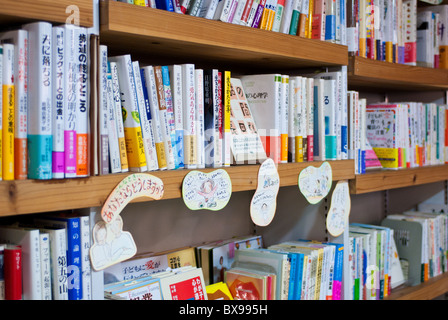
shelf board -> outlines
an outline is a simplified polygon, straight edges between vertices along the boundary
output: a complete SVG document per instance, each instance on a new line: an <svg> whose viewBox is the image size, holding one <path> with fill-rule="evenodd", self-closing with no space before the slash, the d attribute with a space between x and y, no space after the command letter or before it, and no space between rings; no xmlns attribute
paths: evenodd
<svg viewBox="0 0 448 320"><path fill-rule="evenodd" d="M448 165L439 165L437 166L432 166L394 170L377 170L358 175L356 175L354 179L349 182L351 194L360 194L391 189L407 187L443 181L448 180Z"/></svg>
<svg viewBox="0 0 448 320"><path fill-rule="evenodd" d="M393 289L391 295L384 300L430 300L438 297L448 292L448 273L445 273L436 277L432 278L427 281L420 284L416 286L410 286L399 288Z"/></svg>
<svg viewBox="0 0 448 320"><path fill-rule="evenodd" d="M425 91L448 90L448 70L411 66L400 64L374 60L356 56L357 57L349 57L348 78L348 85L350 89L359 90L373 90L378 91L378 89L391 90L403 90L407 91L414 90Z"/></svg>
<svg viewBox="0 0 448 320"><path fill-rule="evenodd" d="M114 188L127 174L111 174L109 175L71 179L42 181L37 180L0 181L0 216L7 216L32 213L45 212L102 206L105 201ZM224 168L229 174L232 182L232 192L256 190L259 165L241 165ZM154 171L149 173L162 179L165 189L163 199L172 199L181 198L182 180L190 170L172 170L170 171ZM281 164L277 167L280 177L280 186L291 186L298 185L298 176L301 170L311 165L318 167L323 162L316 161L310 162ZM353 160L342 160L340 161L329 161L332 168L334 181L354 178L354 165ZM154 201L148 198L139 198L134 202L149 201ZM209 172L217 169L200 169L200 171Z"/></svg>
<svg viewBox="0 0 448 320"><path fill-rule="evenodd" d="M75 1L65 0L60 0L56 1L52 0L0 0L0 26L6 26L8 27L34 21L46 21L54 23L66 23L67 18L69 18L72 12L66 13L67 6L76 5L79 9L79 25L86 27L93 27L93 0L79 0Z"/></svg>
<svg viewBox="0 0 448 320"><path fill-rule="evenodd" d="M161 10L133 5L116 1L105 0L100 2L100 19L101 43L107 45L113 52L139 54L149 58L159 59L168 57L180 63L185 63L193 61L213 63L219 62L228 65L246 67L261 67L265 70L270 69L290 69L307 67L348 65L348 52L346 46L269 31L263 30Z"/></svg>

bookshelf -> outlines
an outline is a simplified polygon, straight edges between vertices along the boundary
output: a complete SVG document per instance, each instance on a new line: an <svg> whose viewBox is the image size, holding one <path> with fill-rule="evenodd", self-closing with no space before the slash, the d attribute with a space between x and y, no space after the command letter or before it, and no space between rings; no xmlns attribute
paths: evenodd
<svg viewBox="0 0 448 320"><path fill-rule="evenodd" d="M412 287L400 287L393 290L390 296L385 299L388 300L430 300L439 297L447 292L448 284L448 272L441 275L428 280L428 281L416 286Z"/></svg>

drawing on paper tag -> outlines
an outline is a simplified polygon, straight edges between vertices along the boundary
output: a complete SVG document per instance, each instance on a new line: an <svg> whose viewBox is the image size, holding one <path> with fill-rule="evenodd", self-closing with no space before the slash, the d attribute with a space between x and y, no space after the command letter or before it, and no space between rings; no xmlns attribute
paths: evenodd
<svg viewBox="0 0 448 320"><path fill-rule="evenodd" d="M317 168L312 166L309 166L301 171L299 175L298 181L298 185L301 192L305 197L309 203L314 204L320 202L323 198L327 196L331 188L332 182L332 168L328 162L323 162L321 166Z"/></svg>
<svg viewBox="0 0 448 320"><path fill-rule="evenodd" d="M219 169L208 173L197 171L191 171L184 178L182 186L182 194L184 202L190 210L196 210L205 209L214 211L218 211L225 207L230 199L232 192L232 185L230 177L226 171L222 169Z"/></svg>
<svg viewBox="0 0 448 320"><path fill-rule="evenodd" d="M272 159L268 158L261 164L258 174L258 183L256 191L251 201L250 212L253 223L259 226L266 226L270 224L274 217L276 210L276 205L280 182L280 178L275 164Z"/></svg>
<svg viewBox="0 0 448 320"><path fill-rule="evenodd" d="M162 198L164 190L164 186L162 180L149 174L137 173L126 177L116 186L107 199L102 208L101 215L102 220L96 223L93 229L93 244L90 250L90 259L93 268L98 271L130 258L136 254L137 250L134 240L130 232L123 231L123 221L120 214L127 204L136 198L145 197L149 197L157 200Z"/></svg>
<svg viewBox="0 0 448 320"><path fill-rule="evenodd" d="M337 237L343 233L350 213L351 203L348 182L346 181L339 181L336 186L332 194L331 205L327 217L326 222L326 226L329 233L333 236Z"/></svg>

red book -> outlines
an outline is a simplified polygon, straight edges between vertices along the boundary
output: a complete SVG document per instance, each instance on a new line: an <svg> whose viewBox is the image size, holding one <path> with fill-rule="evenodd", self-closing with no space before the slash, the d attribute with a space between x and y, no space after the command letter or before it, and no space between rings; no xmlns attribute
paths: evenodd
<svg viewBox="0 0 448 320"><path fill-rule="evenodd" d="M7 245L4 250L4 268L5 290L5 300L22 300L22 251L20 246Z"/></svg>

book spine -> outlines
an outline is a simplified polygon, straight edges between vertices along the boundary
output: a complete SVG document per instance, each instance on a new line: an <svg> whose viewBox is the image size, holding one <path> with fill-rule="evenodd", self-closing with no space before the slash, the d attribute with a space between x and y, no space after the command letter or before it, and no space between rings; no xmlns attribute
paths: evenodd
<svg viewBox="0 0 448 320"><path fill-rule="evenodd" d="M65 65L66 83L66 91L63 114L64 114L64 148L65 178L71 178L76 176L76 99L76 67L75 65L76 61L73 48L75 48L75 26L71 25L65 25L65 37L64 41L65 45L66 61Z"/></svg>
<svg viewBox="0 0 448 320"><path fill-rule="evenodd" d="M241 24L241 20L244 10L246 7L247 1L239 0L232 21L233 24Z"/></svg>
<svg viewBox="0 0 448 320"><path fill-rule="evenodd" d="M292 13L291 18L291 20L289 28L289 34L292 35L297 35L299 22L301 7L301 1L299 0L295 0L293 3Z"/></svg>
<svg viewBox="0 0 448 320"><path fill-rule="evenodd" d="M297 131L296 127L297 119L297 101L296 97L297 93L296 86L296 78L291 77L289 81L289 88L288 93L289 101L288 106L289 104L288 115L288 162L295 162L296 158L295 153L296 155L295 143L296 131Z"/></svg>
<svg viewBox="0 0 448 320"><path fill-rule="evenodd" d="M82 278L81 255L81 241L80 226L79 219L70 219L67 223L67 262L68 290L68 294L69 300L82 300Z"/></svg>
<svg viewBox="0 0 448 320"><path fill-rule="evenodd" d="M211 0L206 12L204 16L205 19L209 19L209 20L213 19L213 18L218 6L219 0Z"/></svg>
<svg viewBox="0 0 448 320"><path fill-rule="evenodd" d="M289 75L282 75L280 81L281 81L280 86L281 95L280 102L280 108L279 112L280 120L280 144L281 142L280 161L282 163L288 163L288 118L290 115L288 114L289 108Z"/></svg>
<svg viewBox="0 0 448 320"><path fill-rule="evenodd" d="M88 143L89 139L88 134L89 123L88 125L89 103L88 87L89 67L88 46L89 48L87 29L78 26L75 30L76 47L77 57L77 69L79 73L77 77L77 92L76 119L77 125L76 146L76 177L85 177L89 175L88 156Z"/></svg>
<svg viewBox="0 0 448 320"><path fill-rule="evenodd" d="M4 264L5 292L5 300L22 300L22 250L20 246L7 245L4 250Z"/></svg>
<svg viewBox="0 0 448 320"><path fill-rule="evenodd" d="M293 6L295 1L299 1L297 0L287 0L284 5L284 10L280 26L279 32L283 33L284 34L288 34L292 15Z"/></svg>
<svg viewBox="0 0 448 320"><path fill-rule="evenodd" d="M99 139L99 174L102 175L109 174L111 171L110 165L113 161L109 161L110 157L109 138L108 125L109 121L108 98L108 50L106 45L100 45L99 50L99 89Z"/></svg>
<svg viewBox="0 0 448 320"><path fill-rule="evenodd" d="M3 47L0 43L0 181L3 180L2 174L2 169L3 165L2 164L3 160L2 155L2 148L3 150L2 144L3 140L2 136L3 136L2 111L3 107L2 108L3 100L2 102L3 96L2 97L3 87L3 78L2 74L3 70Z"/></svg>
<svg viewBox="0 0 448 320"><path fill-rule="evenodd" d="M126 146L124 129L123 116L121 102L121 95L119 85L117 66L115 62L108 62L110 66L111 76L112 81L113 99L113 107L114 109L117 128L117 135L119 147L120 155L121 172L128 172L129 170Z"/></svg>
<svg viewBox="0 0 448 320"><path fill-rule="evenodd" d="M184 164L186 169L197 169L197 148L196 144L200 142L197 141L196 120L195 85L195 68L194 64L183 64L182 67L183 92L185 93L183 107L184 105L184 149L185 155Z"/></svg>
<svg viewBox="0 0 448 320"><path fill-rule="evenodd" d="M91 246L90 239L90 216L79 216L80 227L80 231L81 253L81 262L82 284L82 300L92 300L92 295L91 268L89 251Z"/></svg>
<svg viewBox="0 0 448 320"><path fill-rule="evenodd" d="M306 25L308 17L309 7L309 0L302 0L302 5L299 18L299 23L298 28L297 35L301 37L306 37Z"/></svg>
<svg viewBox="0 0 448 320"><path fill-rule="evenodd" d="M223 158L223 166L227 167L230 166L231 158L231 142L230 119L230 85L231 71L224 71L222 81L222 90L223 112L223 150L222 154Z"/></svg>
<svg viewBox="0 0 448 320"><path fill-rule="evenodd" d="M231 13L231 9L234 2L238 2L235 0L222 0L223 4L222 10L220 15L219 20L223 21L224 22L229 22L229 17Z"/></svg>
<svg viewBox="0 0 448 320"><path fill-rule="evenodd" d="M3 65L2 78L3 76L2 85L2 123L2 166L3 180L14 180L14 147L15 111L15 96L14 89L15 91L14 78L14 45L5 43L3 46Z"/></svg>
<svg viewBox="0 0 448 320"><path fill-rule="evenodd" d="M110 63L106 61L107 68L106 85L106 101L107 111L106 115L107 129L107 136L109 153L109 157L107 160L109 164L111 173L117 173L122 172L122 168L120 150L119 140L117 126L117 113L115 110L115 105L113 87L111 70L110 67ZM121 118L121 113L119 115Z"/></svg>
<svg viewBox="0 0 448 320"><path fill-rule="evenodd" d="M117 66L119 85L122 97L121 101L124 123L124 129L129 170L133 172L143 172L147 170L146 161L146 157L144 152L142 134L136 98L135 85L133 78L133 74L132 63L130 55L123 55L125 56L114 57L109 60L116 62Z"/></svg>
<svg viewBox="0 0 448 320"><path fill-rule="evenodd" d="M307 81L307 110L306 114L307 124L307 144L306 149L307 157L307 161L314 161L314 99L318 97L314 97L314 79L310 78Z"/></svg>
<svg viewBox="0 0 448 320"><path fill-rule="evenodd" d="M218 122L217 126L218 130L218 146L219 150L220 160L218 160L220 164L220 166L223 166L224 160L223 152L224 152L223 140L224 134L223 107L224 109L223 102L223 84L222 80L223 80L222 72L218 71L218 73L216 81L215 81L217 85L217 102L218 116L217 114Z"/></svg>
<svg viewBox="0 0 448 320"><path fill-rule="evenodd" d="M147 167L147 171L153 171L158 169L158 165L153 128L150 121L151 119L147 117L146 109L146 105L141 77L139 62L134 60L132 63L134 79L135 86L137 99L137 104L139 116L139 122L141 127L142 133L143 147L145 154Z"/></svg>
<svg viewBox="0 0 448 320"><path fill-rule="evenodd" d="M54 229L50 230L46 230L50 235L50 240L52 272L52 295L54 300L68 300L68 293L67 270L67 238L65 229Z"/></svg>
<svg viewBox="0 0 448 320"><path fill-rule="evenodd" d="M173 106L174 119L175 135L175 151L176 149L175 158L175 162L178 168L184 168L184 145L183 114L183 95L184 93L182 89L182 69L180 65L173 65L169 67L170 81L172 86Z"/></svg>
<svg viewBox="0 0 448 320"><path fill-rule="evenodd" d="M195 69L195 91L196 113L196 126L198 142L197 145L197 169L205 168L205 158L204 145L205 141L204 126L204 84L203 69Z"/></svg>
<svg viewBox="0 0 448 320"><path fill-rule="evenodd" d="M314 0L309 0L308 15L306 21L305 30L305 34L306 38L312 38L312 30L313 20L314 4Z"/></svg>
<svg viewBox="0 0 448 320"><path fill-rule="evenodd" d="M257 9L260 3L260 0L253 0L251 7L249 9L247 20L245 25L249 27L251 27L256 15Z"/></svg>
<svg viewBox="0 0 448 320"><path fill-rule="evenodd" d="M303 100L304 96L303 93L304 83L306 83L306 79L302 77L294 77L294 110L293 108L294 116L294 146L295 150L294 157L295 157L294 162L304 162L303 138L304 140L304 126L306 125L305 120L305 109L303 104Z"/></svg>
<svg viewBox="0 0 448 320"><path fill-rule="evenodd" d="M286 0L279 0L276 7L274 19L273 20L272 31L277 32L281 31L280 30L281 22L283 18L284 11L285 5Z"/></svg>
<svg viewBox="0 0 448 320"><path fill-rule="evenodd" d="M324 6L325 4L325 41L332 42L336 42L336 0L326 0Z"/></svg>
<svg viewBox="0 0 448 320"><path fill-rule="evenodd" d="M43 22L38 22L23 26L24 29L28 31L29 37L28 90L29 106L28 118L35 120L27 122L29 126L28 139L29 166L28 178L33 179L52 179L52 157L51 152L52 148L51 107L51 63L52 59L51 44L52 24Z"/></svg>
<svg viewBox="0 0 448 320"><path fill-rule="evenodd" d="M160 116L159 103L157 93L157 89L154 70L153 66L148 66L141 69L142 81L144 82L146 90L148 97L149 106L145 106L150 108L146 110L148 119L149 117L148 112L150 112L151 119L153 127L155 145L157 154L157 158L159 170L167 170L167 158L165 146L162 134L162 129L160 120Z"/></svg>
<svg viewBox="0 0 448 320"><path fill-rule="evenodd" d="M203 78L204 76L204 135L205 143L204 141L205 167L214 167L215 148L214 141L214 130L215 124L213 90L213 75L212 77L213 70L209 69L204 71Z"/></svg>
<svg viewBox="0 0 448 320"><path fill-rule="evenodd" d="M337 123L336 118L337 114L335 96L335 87L336 85L335 80L324 80L323 97L323 101L324 121L325 143L325 158L328 160L337 160Z"/></svg>
<svg viewBox="0 0 448 320"><path fill-rule="evenodd" d="M222 107L221 100L222 102L221 91L221 77L218 70L214 69L212 73L212 92L214 123L214 136L213 140L214 144L214 167L221 167L223 158L222 157L222 139L220 136L220 131L222 128Z"/></svg>
<svg viewBox="0 0 448 320"><path fill-rule="evenodd" d="M267 0L260 0L260 2L255 13L255 14L251 27L255 28L259 28L262 16Z"/></svg>
<svg viewBox="0 0 448 320"><path fill-rule="evenodd" d="M51 283L51 273L50 254L49 233L40 233L40 248L41 270L42 294L42 300L52 300Z"/></svg>
<svg viewBox="0 0 448 320"><path fill-rule="evenodd" d="M172 152L172 160L174 169L179 169L179 161L177 156L176 139L176 131L174 113L173 96L171 86L169 68L168 66L161 66L164 93L166 104L167 123Z"/></svg>

